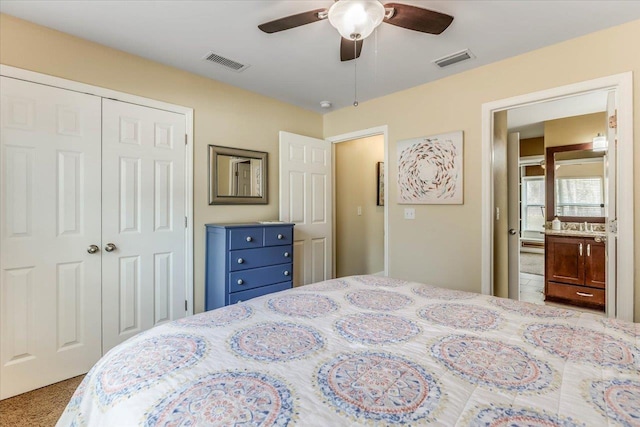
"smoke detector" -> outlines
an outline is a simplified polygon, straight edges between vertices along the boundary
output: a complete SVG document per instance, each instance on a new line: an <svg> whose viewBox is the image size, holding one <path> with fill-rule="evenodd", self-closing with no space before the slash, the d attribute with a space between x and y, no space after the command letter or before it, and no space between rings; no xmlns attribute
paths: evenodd
<svg viewBox="0 0 640 427"><path fill-rule="evenodd" d="M326 109L331 108L332 104L330 101L321 101L320 104L321 108Z"/></svg>

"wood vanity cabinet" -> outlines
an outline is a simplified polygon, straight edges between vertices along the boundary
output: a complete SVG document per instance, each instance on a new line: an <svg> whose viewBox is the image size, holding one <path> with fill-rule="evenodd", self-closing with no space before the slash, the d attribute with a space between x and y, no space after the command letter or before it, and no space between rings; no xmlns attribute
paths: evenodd
<svg viewBox="0 0 640 427"><path fill-rule="evenodd" d="M560 302L597 309L605 309L605 288L606 284L605 263L606 251L604 243L588 237L571 237L547 235L545 242L545 300Z"/></svg>

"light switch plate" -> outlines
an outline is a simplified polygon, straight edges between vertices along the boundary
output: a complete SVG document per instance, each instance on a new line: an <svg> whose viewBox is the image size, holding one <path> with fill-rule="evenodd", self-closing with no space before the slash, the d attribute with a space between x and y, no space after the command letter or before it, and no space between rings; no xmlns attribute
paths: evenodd
<svg viewBox="0 0 640 427"><path fill-rule="evenodd" d="M404 219L413 220L415 219L415 209L413 208L405 208L404 211Z"/></svg>

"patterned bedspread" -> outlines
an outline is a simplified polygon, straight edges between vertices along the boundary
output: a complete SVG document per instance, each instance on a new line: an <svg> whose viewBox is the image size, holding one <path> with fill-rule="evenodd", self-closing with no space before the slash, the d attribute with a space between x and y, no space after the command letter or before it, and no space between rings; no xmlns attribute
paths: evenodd
<svg viewBox="0 0 640 427"><path fill-rule="evenodd" d="M133 425L340 426L393 424L458 426L640 425L640 325L586 314L376 276L356 276L322 282L262 297L155 327L112 349L90 371L70 401L58 425L126 426Z"/></svg>

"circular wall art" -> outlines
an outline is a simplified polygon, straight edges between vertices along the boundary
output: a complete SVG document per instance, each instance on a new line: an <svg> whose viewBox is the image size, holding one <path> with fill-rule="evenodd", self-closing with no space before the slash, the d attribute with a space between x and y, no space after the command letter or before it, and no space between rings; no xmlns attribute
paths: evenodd
<svg viewBox="0 0 640 427"><path fill-rule="evenodd" d="M463 135L462 131L401 141L397 142L398 164L398 202L408 204L463 204Z"/></svg>

